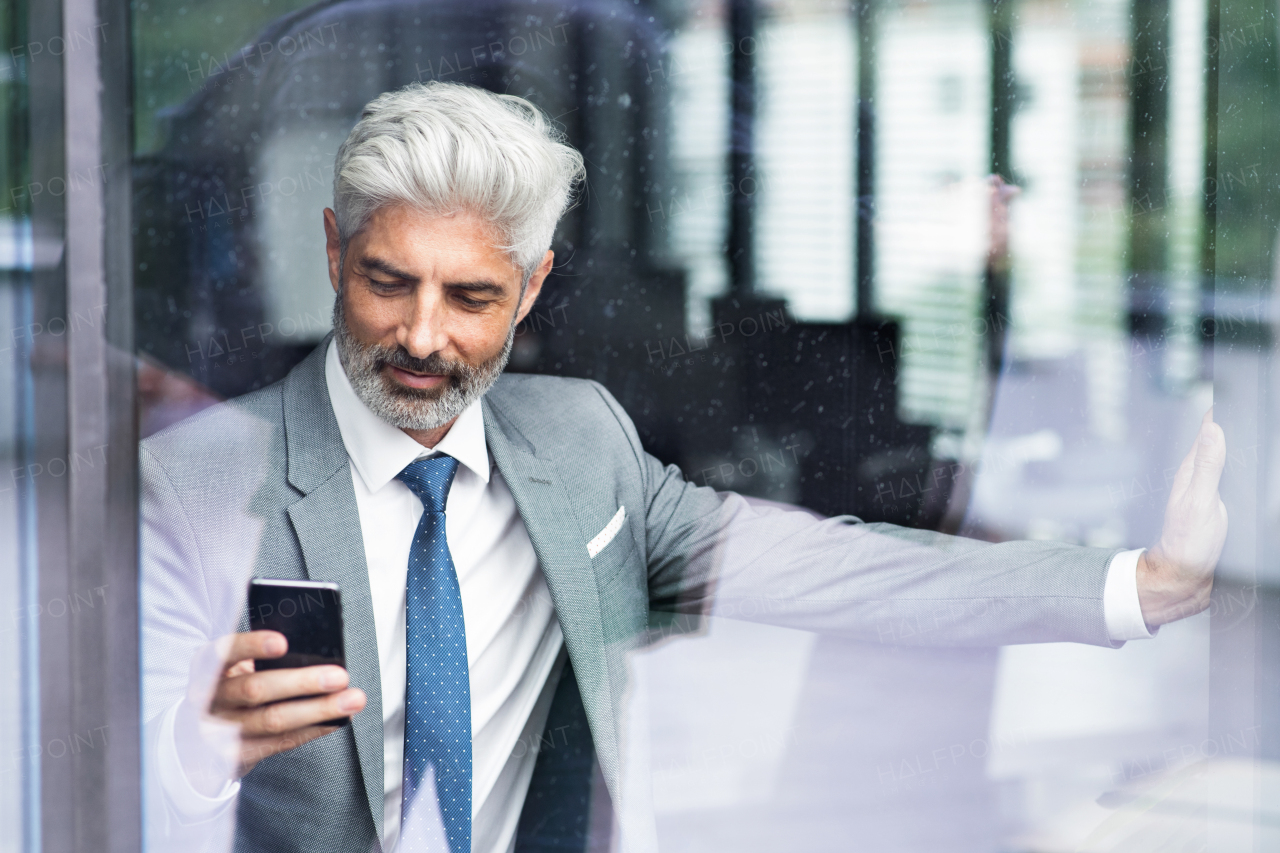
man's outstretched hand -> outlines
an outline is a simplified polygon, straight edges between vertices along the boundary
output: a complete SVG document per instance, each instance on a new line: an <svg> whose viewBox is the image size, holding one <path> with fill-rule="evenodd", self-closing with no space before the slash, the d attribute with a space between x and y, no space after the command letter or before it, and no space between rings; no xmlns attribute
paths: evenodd
<svg viewBox="0 0 1280 853"><path fill-rule="evenodd" d="M1193 447L1181 463L1173 481L1159 542L1140 556L1137 571L1139 601L1147 625L1153 627L1199 613L1208 606L1216 564L1222 551L1227 531L1227 512L1217 490L1227 454L1223 430L1213 421L1211 408L1205 415Z"/></svg>

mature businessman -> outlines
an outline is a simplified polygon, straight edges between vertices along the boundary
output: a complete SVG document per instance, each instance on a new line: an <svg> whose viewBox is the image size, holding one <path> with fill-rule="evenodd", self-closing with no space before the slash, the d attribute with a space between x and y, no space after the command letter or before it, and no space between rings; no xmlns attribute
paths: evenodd
<svg viewBox="0 0 1280 853"><path fill-rule="evenodd" d="M975 645L1052 641L1115 645L1206 607L1227 524L1217 489L1226 443L1208 415L1175 480L1160 540L1143 553L1037 543L992 544L751 504L737 495L696 487L646 454L627 415L601 386L587 381L503 374L517 324L533 306L552 264L551 235L582 174L582 161L527 101L438 82L384 94L370 104L336 156L333 209L323 211L330 279L335 292L334 333L279 383L206 412L142 443L145 697L154 844L235 810L235 849L263 851L437 849L499 853L512 849L538 755L530 749L560 697L579 695L610 797L624 801L619 724L627 652L644 637L651 603L704 611L752 598L769 606L740 609L777 624L876 639L880 627L904 618L929 621L929 643ZM284 654L281 634L246 631L245 584L254 575L337 581L343 590L347 666L253 672L253 660ZM651 834L633 818L622 834L642 847ZM230 734L231 761L216 761L219 733ZM324 724L350 714L350 728Z"/></svg>

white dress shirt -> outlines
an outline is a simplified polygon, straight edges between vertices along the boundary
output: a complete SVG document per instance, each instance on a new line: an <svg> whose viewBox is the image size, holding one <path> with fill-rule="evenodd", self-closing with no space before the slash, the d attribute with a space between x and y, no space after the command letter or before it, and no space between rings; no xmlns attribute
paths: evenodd
<svg viewBox="0 0 1280 853"><path fill-rule="evenodd" d="M349 458L368 569L380 665L384 738L384 853L393 853L400 835L406 684L406 594L408 557L423 505L395 475L416 459L447 453L460 463L446 502L446 535L461 587L471 682L473 742L473 852L506 853L513 848L515 831L535 762L537 739L545 723L557 670L562 664L563 640L543 574L511 494L488 454L480 402L466 409L436 448L429 450L373 414L354 393L331 342L326 357L326 378L332 405ZM1110 563L1104 589L1104 618L1112 641L1151 638L1141 614L1135 572L1141 549L1118 553ZM177 761L173 733L174 707L162 722L159 774L172 804L187 817L210 816L228 806L240 785L230 781L216 798L205 797L192 787Z"/></svg>

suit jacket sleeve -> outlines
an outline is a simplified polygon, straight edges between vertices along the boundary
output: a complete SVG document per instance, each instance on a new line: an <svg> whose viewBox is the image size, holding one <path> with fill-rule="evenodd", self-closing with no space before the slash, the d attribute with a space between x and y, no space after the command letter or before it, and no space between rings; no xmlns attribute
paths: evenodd
<svg viewBox="0 0 1280 853"><path fill-rule="evenodd" d="M178 767L172 730L165 737L165 721L187 693L196 657L214 637L227 632L216 627L202 564L198 539L178 493L162 463L144 444L140 449L141 520L143 712L146 814L146 834L149 850L195 851L229 849L235 815L226 796L206 807L179 804L191 797L176 790L178 783L166 767ZM205 662L210 679L217 671L212 657ZM228 746L235 738L226 732ZM219 766L228 755L218 755Z"/></svg>
<svg viewBox="0 0 1280 853"><path fill-rule="evenodd" d="M140 450L142 594L145 616L143 623L144 720L153 721L186 694L190 665L197 650L213 639L211 603L205 587L196 535L172 482L161 463L144 445Z"/></svg>
<svg viewBox="0 0 1280 853"><path fill-rule="evenodd" d="M1061 543L1020 541L995 544L881 523L867 524L852 516L821 518L807 511L753 503L738 495L688 483L676 466L665 466L644 451L633 425L618 403L601 387L600 392L627 436L638 467L645 498L645 539L652 606L745 619L881 643L938 646L977 646L1064 641L1113 646L1104 619L1103 595L1108 564L1117 550L1080 547Z"/></svg>

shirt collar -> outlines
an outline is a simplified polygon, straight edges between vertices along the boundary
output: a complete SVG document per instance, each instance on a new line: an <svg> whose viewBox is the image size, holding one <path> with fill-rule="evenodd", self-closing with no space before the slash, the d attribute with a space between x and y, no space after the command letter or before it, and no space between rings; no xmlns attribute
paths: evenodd
<svg viewBox="0 0 1280 853"><path fill-rule="evenodd" d="M325 374L331 403L343 441L353 466L371 493L380 490L413 461L438 454L446 454L453 457L487 483L491 474L481 402L477 400L464 410L442 440L432 449L426 448L402 431L383 420L371 411L354 391L340 361L336 341L331 341L326 355Z"/></svg>

